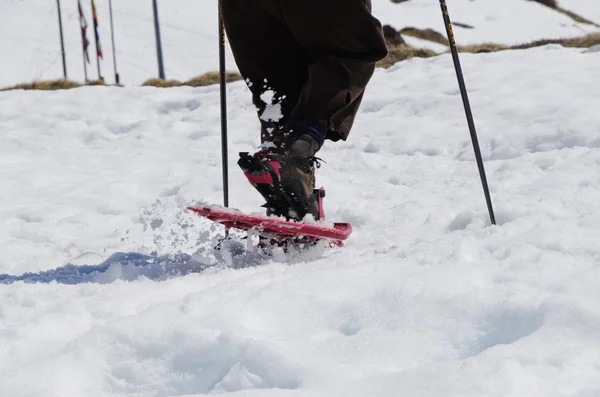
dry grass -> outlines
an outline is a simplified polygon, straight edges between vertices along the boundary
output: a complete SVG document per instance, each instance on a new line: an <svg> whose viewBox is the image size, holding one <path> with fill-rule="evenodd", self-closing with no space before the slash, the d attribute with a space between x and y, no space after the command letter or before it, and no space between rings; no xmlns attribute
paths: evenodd
<svg viewBox="0 0 600 397"><path fill-rule="evenodd" d="M392 46L388 46L388 56L382 60L377 64L378 67L387 68L398 62L406 60L417 57L422 58L427 58L432 57L438 55L437 53L431 50L427 49L419 49L403 44Z"/></svg>
<svg viewBox="0 0 600 397"><path fill-rule="evenodd" d="M84 84L63 78L63 79L54 80L38 81L30 83L24 83L0 89L0 91L19 90L62 90L76 88L84 86L106 86L105 80L93 80L89 81Z"/></svg>
<svg viewBox="0 0 600 397"><path fill-rule="evenodd" d="M420 29L412 27L407 27L401 30L400 29L400 34L414 37L434 42L448 46L449 43L446 37L438 32L432 29Z"/></svg>
<svg viewBox="0 0 600 397"><path fill-rule="evenodd" d="M552 39L540 40L529 43L513 46L509 49L526 49L551 44L558 44L564 47L571 48L588 48L600 44L600 33L593 33L585 36L575 38L563 39Z"/></svg>
<svg viewBox="0 0 600 397"><path fill-rule="evenodd" d="M193 78L185 82L183 82L176 80L164 80L155 78L149 79L143 83L143 86L149 86L161 88L168 88L184 86L197 87L207 86L217 84L220 82L220 76L218 72L209 72ZM240 74L235 72L226 72L226 82L229 83L241 80L242 78Z"/></svg>
<svg viewBox="0 0 600 397"><path fill-rule="evenodd" d="M475 53L487 53L500 51L509 49L511 47L504 45L492 43L481 43L483 44L478 44L462 46L457 46L458 52Z"/></svg>
<svg viewBox="0 0 600 397"><path fill-rule="evenodd" d="M585 36L580 37L576 38L566 39L560 44L565 47L584 48L588 48L592 46L600 44L600 33L592 33Z"/></svg>
<svg viewBox="0 0 600 397"><path fill-rule="evenodd" d="M507 50L512 50L527 49L552 44L558 44L564 47L575 48L588 48L596 45L600 45L600 33L593 33L581 37L565 39L553 39L541 40L519 45L512 46L508 46L500 44L490 43L477 44L457 47L459 52L472 53L488 53ZM435 52L427 49L418 49L405 44L393 45L388 42L388 56L377 64L377 67L388 68L396 63L416 57L427 58L439 55Z"/></svg>
<svg viewBox="0 0 600 397"><path fill-rule="evenodd" d="M183 83L177 80L167 80L156 78L150 78L143 83L142 86L148 87L149 85L150 87L165 88L178 87L183 85Z"/></svg>
<svg viewBox="0 0 600 397"><path fill-rule="evenodd" d="M217 84L220 82L220 74L217 72L209 72L191 79L183 84L185 85L195 87L207 86ZM234 72L226 72L226 82L229 83L237 81L242 80L242 76L238 73Z"/></svg>
<svg viewBox="0 0 600 397"><path fill-rule="evenodd" d="M507 50L514 50L527 49L552 44L557 44L569 48L588 48L600 44L600 33L592 33L582 37L563 39L546 39L518 45L509 46L491 43L473 45L463 46L458 46L459 52L478 53L493 52Z"/></svg>
<svg viewBox="0 0 600 397"><path fill-rule="evenodd" d="M88 81L85 85L92 86L106 86L106 84L104 80L100 79L98 80L92 80Z"/></svg>
<svg viewBox="0 0 600 397"><path fill-rule="evenodd" d="M38 81L30 83L24 83L13 86L0 89L0 91L19 90L58 90L75 88L81 86L80 83L63 78L63 79L54 80Z"/></svg>
<svg viewBox="0 0 600 397"><path fill-rule="evenodd" d="M69 80L63 79L58 80L40 81L29 83L24 83L0 89L0 91L19 90L54 90L69 89L84 86L106 86L105 80L95 80L89 81L84 84ZM191 79L189 81L183 82L176 80L165 80L156 78L152 78L145 81L141 86L148 86L162 88L167 88L185 86L198 87L211 85L219 83L219 72L209 72ZM234 72L226 72L226 79L227 83L242 80L241 74ZM113 85L116 86L123 87L123 85Z"/></svg>

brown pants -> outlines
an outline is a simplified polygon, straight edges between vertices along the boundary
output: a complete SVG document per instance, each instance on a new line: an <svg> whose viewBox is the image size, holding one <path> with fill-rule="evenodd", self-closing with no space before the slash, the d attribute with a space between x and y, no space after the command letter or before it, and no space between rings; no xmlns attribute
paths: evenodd
<svg viewBox="0 0 600 397"><path fill-rule="evenodd" d="M290 119L318 123L327 128L327 138L334 141L347 138L352 126L366 87L374 71L376 62L388 54L380 22L371 15L371 0L220 0L220 6L227 34L236 62L253 95L253 101L261 118L263 135L268 128L282 128ZM274 103L280 103L282 116L278 121L263 115L265 108L272 103L265 103L261 97L268 89L275 92Z"/></svg>

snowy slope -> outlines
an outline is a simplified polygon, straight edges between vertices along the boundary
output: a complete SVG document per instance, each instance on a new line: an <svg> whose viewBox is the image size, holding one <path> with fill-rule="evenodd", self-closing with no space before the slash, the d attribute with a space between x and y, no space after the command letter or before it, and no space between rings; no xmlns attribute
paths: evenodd
<svg viewBox="0 0 600 397"><path fill-rule="evenodd" d="M458 43L463 45L490 42L510 45L519 44L541 39L575 37L592 32L598 32L600 28L592 25L579 23L569 17L531 0L505 0L501 1L489 0L447 0L451 20L456 23L454 30ZM439 0L411 0L397 4L387 0L373 0L373 12L383 23L391 25L399 29L406 27L414 27L424 29L433 29L445 35L445 29L441 15ZM600 14L600 2L588 0L566 0L560 3L565 9L574 11L594 21L593 16ZM471 28L460 27L459 24L468 24Z"/></svg>
<svg viewBox="0 0 600 397"><path fill-rule="evenodd" d="M3 58L0 73L0 87L33 80L58 78L62 76L62 69L55 2L43 0L0 0L0 52ZM579 23L562 14L529 0L449 0L450 15L454 21L472 25L476 29L455 28L458 44L489 42L515 44L546 38L574 37L600 29L596 27ZM216 17L217 1L207 0L198 1L180 0L166 2L158 1L165 60L166 77L184 80L218 68L218 30ZM146 0L113 1L118 66L122 82L127 85L139 85L149 77L158 77L151 1ZM438 0L411 0L397 5L388 0L373 0L373 11L380 20L399 29L405 27L431 28L443 33L444 29ZM82 52L76 2L62 2L68 76L79 81L83 80ZM108 0L97 0L102 46L105 57L100 65L107 82L114 83L108 9ZM573 0L577 12L590 17L600 14L600 2L591 0ZM89 78L98 78L93 43L91 49L92 63L89 67ZM83 4L88 23L91 27L91 9L88 0L84 0ZM237 70L231 56L228 52L229 69ZM88 38L93 41L93 27L88 29ZM568 10L570 4L563 4Z"/></svg>
<svg viewBox="0 0 600 397"><path fill-rule="evenodd" d="M599 284L600 117L595 84L600 54L549 46L530 50L462 56L499 224L490 227L450 57L411 60L376 73L349 141L325 146L321 154L327 162L319 171L318 182L327 188L326 209L329 220L351 221L356 229L346 249L325 252L320 259L287 263L262 262L260 266L238 270L210 269L202 274L184 274L198 269L181 264L182 275L158 282L145 279L122 281L130 270L113 261L109 270L87 279L98 282L63 286L61 275L73 270L63 268L50 284L0 281L0 350L0 390L6 396L193 396L219 392L237 396L600 396L600 299ZM115 252L193 253L196 261L207 261L207 247L216 231L181 208L192 201L221 202L217 88L197 89L85 88L61 92L0 92L0 273L18 274L52 269L69 263L99 264ZM257 125L245 86L240 82L229 85L232 206L254 212L262 202L236 169L234 153L253 149L258 144Z"/></svg>
<svg viewBox="0 0 600 397"><path fill-rule="evenodd" d="M492 0L451 0L447 2L452 21L472 26L472 29L454 26L457 43L462 44L474 44L486 42L491 42L511 45L524 43L540 39L574 37L599 30L599 28L586 24L579 23L568 17L536 2L527 0L504 0L500 1ZM412 0L398 4L385 0L378 0L374 9L375 14L382 20L399 29L407 26L425 29L431 28L445 35L445 29L441 15L439 0ZM588 11L600 12L600 2L587 0ZM569 9L568 4L564 7Z"/></svg>
<svg viewBox="0 0 600 397"><path fill-rule="evenodd" d="M4 55L0 77L0 87L25 81L63 77L56 3L42 0L30 0L26 2L11 0L0 0L0 52ZM158 2L165 61L166 78L187 79L218 68L218 52L217 1L184 1ZM137 86L150 77L158 77L152 6L152 2L145 0L113 1L118 69L123 83ZM82 81L84 77L82 53L77 5L75 1L62 1L62 8L68 75L75 80ZM111 43L108 0L97 0L100 37L105 60L101 62L102 72L108 83L114 82L113 54ZM92 43L90 47L91 64L88 68L89 78L98 79L91 8L89 0L81 0L89 27L87 37ZM229 55L229 62L233 64L233 58Z"/></svg>

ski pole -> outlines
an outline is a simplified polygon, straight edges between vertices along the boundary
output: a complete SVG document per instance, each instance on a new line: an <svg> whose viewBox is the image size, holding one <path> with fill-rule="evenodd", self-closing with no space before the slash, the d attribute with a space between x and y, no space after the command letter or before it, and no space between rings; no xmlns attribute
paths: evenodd
<svg viewBox="0 0 600 397"><path fill-rule="evenodd" d="M67 79L67 71L66 60L65 49L63 31L62 16L60 0L57 0L57 6L58 18L60 33L61 52L62 54L63 74L65 79Z"/></svg>
<svg viewBox="0 0 600 397"><path fill-rule="evenodd" d="M159 73L159 78L165 81L166 77L164 67L162 44L160 29L160 25L159 21L157 0L153 0L153 11L154 21L155 35L157 56Z"/></svg>
<svg viewBox="0 0 600 397"><path fill-rule="evenodd" d="M470 133L473 146L479 170L481 180L485 196L489 214L492 226L496 224L496 222L491 199L485 171L484 166L472 113L469 101L466 87L460 62L452 25L449 15L446 0L440 0L440 4L452 55L464 106Z"/></svg>
<svg viewBox="0 0 600 397"><path fill-rule="evenodd" d="M115 82L116 84L120 84L120 78L117 67L116 54L115 44L114 29L113 17L112 0L109 0L109 10L110 16L111 34L112 48L113 56L113 63L115 78Z"/></svg>
<svg viewBox="0 0 600 397"><path fill-rule="evenodd" d="M219 57L220 79L220 93L221 115L221 133L222 155L223 181L223 198L225 207L229 206L228 166L228 160L227 111L226 88L225 41L225 29L221 14L220 7L219 10L218 16L219 28Z"/></svg>

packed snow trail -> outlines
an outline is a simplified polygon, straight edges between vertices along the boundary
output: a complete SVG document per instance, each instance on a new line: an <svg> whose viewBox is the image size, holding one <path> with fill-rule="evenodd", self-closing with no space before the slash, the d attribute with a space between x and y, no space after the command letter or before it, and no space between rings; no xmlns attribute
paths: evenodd
<svg viewBox="0 0 600 397"><path fill-rule="evenodd" d="M209 268L201 274L167 277L161 283L144 277L129 281L75 284L14 282L0 285L0 391L9 396L191 396L219 392L239 396L502 396L579 397L600 395L600 244L600 114L597 110L596 74L600 64L600 54L549 46L533 50L461 56L499 225L490 226L450 56L412 60L376 73L349 141L326 145L320 155L326 161L316 178L328 191L325 210L329 220L351 222L355 230L346 247L305 262L282 263L269 261L241 270ZM116 252L135 252L141 255L186 254L200 260L219 230L182 209L195 201L218 203L222 200L217 86L199 89L87 88L58 92L0 92L0 273L14 275L52 270L67 263L100 264ZM231 152L252 151L258 143L257 122L244 83L229 84ZM232 206L247 212L257 211L262 201L236 169L236 155L230 156Z"/></svg>

